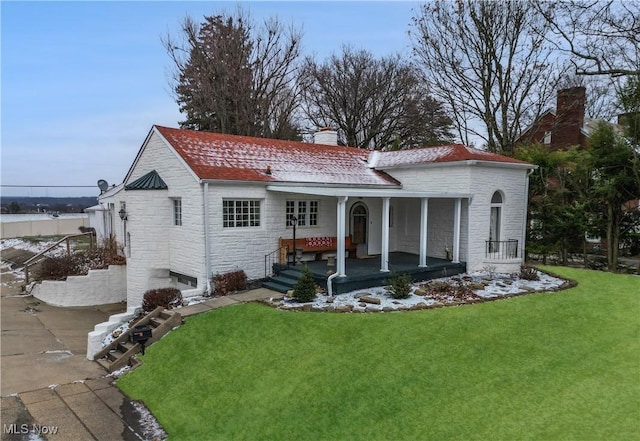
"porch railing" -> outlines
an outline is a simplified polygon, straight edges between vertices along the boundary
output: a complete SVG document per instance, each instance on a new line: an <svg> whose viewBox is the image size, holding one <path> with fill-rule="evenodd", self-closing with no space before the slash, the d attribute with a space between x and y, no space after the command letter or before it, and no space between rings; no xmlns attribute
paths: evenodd
<svg viewBox="0 0 640 441"><path fill-rule="evenodd" d="M289 246L283 246L269 253L264 256L265 274L265 278L268 278L275 274L276 272L275 268L280 265L284 268L289 266Z"/></svg>
<svg viewBox="0 0 640 441"><path fill-rule="evenodd" d="M486 258L501 260L506 259L513 259L518 257L518 239L510 239L505 241L486 241L485 254Z"/></svg>

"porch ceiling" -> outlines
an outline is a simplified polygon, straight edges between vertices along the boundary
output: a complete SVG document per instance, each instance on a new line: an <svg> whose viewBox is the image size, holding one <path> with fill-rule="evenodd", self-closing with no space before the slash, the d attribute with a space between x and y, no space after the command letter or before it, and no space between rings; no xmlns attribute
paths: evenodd
<svg viewBox="0 0 640 441"><path fill-rule="evenodd" d="M431 192L414 191L397 188L364 188L342 187L299 186L287 186L269 185L265 188L269 191L311 195L320 196L349 197L379 197L402 198L457 198L470 199L474 195L463 193Z"/></svg>

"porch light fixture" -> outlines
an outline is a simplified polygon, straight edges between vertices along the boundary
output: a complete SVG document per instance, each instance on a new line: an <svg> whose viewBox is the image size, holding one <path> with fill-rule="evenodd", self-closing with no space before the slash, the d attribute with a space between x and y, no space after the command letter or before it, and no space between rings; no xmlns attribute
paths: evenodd
<svg viewBox="0 0 640 441"><path fill-rule="evenodd" d="M127 221L127 214L125 209L124 206L123 206L118 213L121 220L125 221L126 219Z"/></svg>

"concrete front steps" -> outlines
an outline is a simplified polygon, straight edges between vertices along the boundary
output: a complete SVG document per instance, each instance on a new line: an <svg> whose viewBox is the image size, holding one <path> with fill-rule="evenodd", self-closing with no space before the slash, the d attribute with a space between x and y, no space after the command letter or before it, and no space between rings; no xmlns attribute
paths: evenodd
<svg viewBox="0 0 640 441"><path fill-rule="evenodd" d="M149 346L174 328L182 324L182 316L177 312L159 307L154 310L130 326L129 330L123 333L115 340L95 355L94 360L109 372L113 372L128 365L134 367L139 363L133 356L142 350L140 343L133 343L130 339L131 332L136 326L147 325L152 328L152 337L146 342L145 347Z"/></svg>
<svg viewBox="0 0 640 441"><path fill-rule="evenodd" d="M262 285L264 287L285 294L289 291L293 289L296 284L301 276L301 272L296 269L288 269L278 273L278 275L273 277Z"/></svg>

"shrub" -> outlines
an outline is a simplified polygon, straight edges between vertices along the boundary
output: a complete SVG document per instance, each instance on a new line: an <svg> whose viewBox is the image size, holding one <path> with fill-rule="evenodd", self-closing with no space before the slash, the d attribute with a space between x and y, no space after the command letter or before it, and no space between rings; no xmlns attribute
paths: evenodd
<svg viewBox="0 0 640 441"><path fill-rule="evenodd" d="M388 290L392 298L397 299L404 299L408 298L411 292L412 282L409 274L398 274L394 272L389 280Z"/></svg>
<svg viewBox="0 0 640 441"><path fill-rule="evenodd" d="M528 265L522 265L520 270L520 274L519 276L521 279L534 281L539 280L539 277L536 268L533 267Z"/></svg>
<svg viewBox="0 0 640 441"><path fill-rule="evenodd" d="M444 281L434 280L427 283L426 286L430 294L447 293L451 292L452 288L451 284Z"/></svg>
<svg viewBox="0 0 640 441"><path fill-rule="evenodd" d="M293 297L296 301L301 303L310 302L314 300L316 296L316 290L315 281L312 273L306 265L302 270L302 274L300 278L294 288L293 293Z"/></svg>
<svg viewBox="0 0 640 441"><path fill-rule="evenodd" d="M473 292L474 287L482 289L485 285L473 283L468 284L461 280L449 282L445 281L433 280L423 285L422 287L427 290L428 296L438 301L443 301L447 302L452 301L466 301L479 298L480 297Z"/></svg>
<svg viewBox="0 0 640 441"><path fill-rule="evenodd" d="M222 296L232 292L246 289L247 283L247 277L243 269L222 274L217 274L212 280L214 287L214 295Z"/></svg>
<svg viewBox="0 0 640 441"><path fill-rule="evenodd" d="M161 288L159 289L153 289L145 292L143 298L142 307L145 312L149 312L152 311L159 306L168 310L181 305L183 300L181 291L176 288Z"/></svg>
<svg viewBox="0 0 640 441"><path fill-rule="evenodd" d="M111 265L126 265L126 259L124 255L124 249L122 245L118 244L114 236L105 239L95 251L95 255L101 259L105 268Z"/></svg>
<svg viewBox="0 0 640 441"><path fill-rule="evenodd" d="M34 270L34 279L39 281L42 280L65 280L68 276L86 274L83 269L83 256L78 254L74 254L69 256L52 257L48 257L38 264Z"/></svg>
<svg viewBox="0 0 640 441"><path fill-rule="evenodd" d="M105 240L100 246L94 249L81 252L75 252L69 256L48 257L35 267L33 273L34 279L38 281L45 280L65 280L68 276L85 275L92 269L104 269L109 267L109 265L122 265L126 264L126 259L121 253L121 248L117 243L113 237Z"/></svg>

